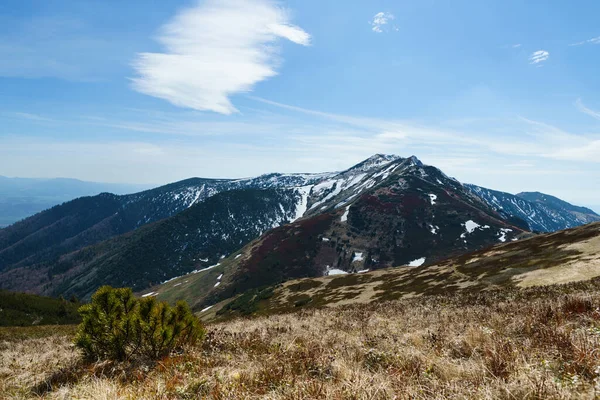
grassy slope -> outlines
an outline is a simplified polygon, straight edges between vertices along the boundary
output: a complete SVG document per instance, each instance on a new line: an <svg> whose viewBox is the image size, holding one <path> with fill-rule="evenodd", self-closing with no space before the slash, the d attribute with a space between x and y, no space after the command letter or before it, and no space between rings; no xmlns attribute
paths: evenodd
<svg viewBox="0 0 600 400"><path fill-rule="evenodd" d="M23 326L40 325L73 324L79 322L79 316L77 311L79 304L59 299L14 292L0 291L0 326Z"/></svg>
<svg viewBox="0 0 600 400"><path fill-rule="evenodd" d="M433 265L422 267L401 267L375 271L367 273L289 281L277 286L272 296L252 299L256 304L245 309L262 314L269 314L291 311L295 309L389 300L426 295L445 294L460 292L477 292L487 289L535 286L586 280L600 275L600 222L569 230L534 237L521 241L503 244ZM220 309L230 302L224 301L200 315L206 320L238 313L219 313Z"/></svg>
<svg viewBox="0 0 600 400"><path fill-rule="evenodd" d="M600 283L598 279L562 286L507 289L476 294L460 293L448 296L433 296L335 308L313 309L298 313L232 321L210 325L207 338L202 345L165 358L154 364L135 366L107 363L83 364L70 344L71 331L38 332L36 328L26 328L28 334L17 339L0 331L0 392L5 398L92 399L101 398L120 399L143 398L179 399L205 398L214 399L450 399L592 399L600 386L600 315Z"/></svg>

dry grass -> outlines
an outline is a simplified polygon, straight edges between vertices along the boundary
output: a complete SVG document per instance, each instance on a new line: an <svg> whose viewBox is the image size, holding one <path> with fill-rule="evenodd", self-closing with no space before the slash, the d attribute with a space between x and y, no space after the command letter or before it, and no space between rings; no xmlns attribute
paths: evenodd
<svg viewBox="0 0 600 400"><path fill-rule="evenodd" d="M6 398L107 399L157 398L166 399L250 399L255 398L278 399L447 399L568 399L595 398L600 381L600 281L563 286L470 295L439 296L327 309L312 309L296 313L251 319L240 319L209 326L209 334L202 346L190 349L184 354L170 356L153 365L100 364L82 365L64 332L20 336L14 340L0 331L0 395Z"/></svg>

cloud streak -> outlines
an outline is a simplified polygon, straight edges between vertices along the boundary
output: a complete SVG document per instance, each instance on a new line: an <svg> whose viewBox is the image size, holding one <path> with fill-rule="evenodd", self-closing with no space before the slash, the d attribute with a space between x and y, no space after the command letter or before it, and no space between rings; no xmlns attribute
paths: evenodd
<svg viewBox="0 0 600 400"><path fill-rule="evenodd" d="M543 50L539 50L532 53L529 59L531 65L540 65L549 59L550 55L548 51Z"/></svg>
<svg viewBox="0 0 600 400"><path fill-rule="evenodd" d="M576 107L582 112L596 119L600 120L600 112L587 108L579 98L575 103Z"/></svg>
<svg viewBox="0 0 600 400"><path fill-rule="evenodd" d="M158 41L165 47L165 53L140 53L133 65L138 75L133 80L133 89L145 94L166 100L177 106L226 114L231 114L238 111L229 99L234 94L251 91L255 84L277 75L277 69L281 62L277 42L281 38L303 46L310 45L310 35L290 22L290 14L270 0L209 0L180 12L162 28Z"/></svg>
<svg viewBox="0 0 600 400"><path fill-rule="evenodd" d="M600 44L600 36L597 37L579 42L568 45L570 46L581 46L587 44Z"/></svg>

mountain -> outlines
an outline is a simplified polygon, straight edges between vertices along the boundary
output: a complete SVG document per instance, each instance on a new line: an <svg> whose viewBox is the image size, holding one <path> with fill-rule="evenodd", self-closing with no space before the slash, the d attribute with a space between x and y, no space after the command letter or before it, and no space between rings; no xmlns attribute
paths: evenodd
<svg viewBox="0 0 600 400"><path fill-rule="evenodd" d="M198 309L247 291L297 278L362 272L406 265L419 266L426 265L503 242L513 241L525 235L524 221L499 214L455 179L448 177L435 167L423 165L416 157L387 159L379 155L348 170L326 179L308 189L307 210L303 218L293 223L272 229L211 269L183 276L149 291L168 301L183 297Z"/></svg>
<svg viewBox="0 0 600 400"><path fill-rule="evenodd" d="M330 174L268 174L256 178L233 180L222 180L193 178L135 194L121 196L105 193L95 196L79 198L52 208L0 230L0 274L14 269L43 270L58 262L62 256L139 228L144 225L176 215L216 194L236 189L255 188L280 188L301 186L319 181ZM6 288L11 284L0 280L0 288Z"/></svg>
<svg viewBox="0 0 600 400"><path fill-rule="evenodd" d="M446 300L450 294L471 294L482 296L481 292L493 289L512 289L563 284L587 281L600 276L600 223L594 223L549 234L537 235L527 239L501 244L429 265L397 268L389 268L365 273L291 280L268 288L258 288L239 297L228 298L202 310L201 316L207 320L224 317L257 313L263 314L274 314L307 308L367 303L429 295L444 295ZM156 290L165 290L157 297L169 299L173 295L167 284ZM182 297L192 301L191 293L181 292Z"/></svg>
<svg viewBox="0 0 600 400"><path fill-rule="evenodd" d="M54 262L28 267L13 268L0 274L3 287L7 289L49 294L75 295L88 299L98 287L105 284L130 287L138 290L197 269L207 269L221 258L239 248L269 229L294 220L303 212L302 191L298 189L247 189L222 192L170 218L149 224L134 231L62 256Z"/></svg>
<svg viewBox="0 0 600 400"><path fill-rule="evenodd" d="M148 188L148 185L119 184L88 182L72 179L61 178L49 179L11 178L0 176L0 228L4 227L54 206L80 197L94 195L104 192L110 192L118 194L134 193Z"/></svg>
<svg viewBox="0 0 600 400"><path fill-rule="evenodd" d="M586 224L591 222L600 221L600 215L588 208L573 205L556 197L546 194L538 192L523 192L516 195L534 203L540 204L563 213L569 213L581 224Z"/></svg>
<svg viewBox="0 0 600 400"><path fill-rule="evenodd" d="M271 174L245 179L212 179L194 178L130 195L104 194L80 198L45 211L0 231L0 288L52 295L71 295L86 298L102 283L134 287L137 291L180 276L178 290L191 290L195 296L194 303L198 306L250 289L295 278L377 269L402 265L426 265L502 242L515 240L528 235L530 214L506 212L469 187L412 157L377 154L343 172L316 174ZM214 280L222 273L222 280Z"/></svg>
<svg viewBox="0 0 600 400"><path fill-rule="evenodd" d="M520 193L516 195L485 188L479 186L467 184L466 187L497 211L506 216L514 216L526 221L531 229L540 232L551 232L574 227L600 220L600 215L587 208L574 206L555 197L537 192L533 193Z"/></svg>

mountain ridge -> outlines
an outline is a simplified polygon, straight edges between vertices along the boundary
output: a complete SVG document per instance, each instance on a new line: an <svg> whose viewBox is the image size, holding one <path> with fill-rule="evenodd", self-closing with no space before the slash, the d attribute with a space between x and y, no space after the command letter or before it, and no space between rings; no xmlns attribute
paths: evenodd
<svg viewBox="0 0 600 400"><path fill-rule="evenodd" d="M116 272L110 275L112 285L131 285L138 290L181 275L211 267L217 272L220 257L239 252L244 245L255 246L270 238L271 245L284 244L287 236L306 234L304 256L291 250L287 256L273 247L268 251L284 259L289 255L293 260L308 259L290 276L284 271L275 271L283 280L301 274L315 275L350 272L406 264L424 264L500 242L517 239L530 227L521 217L503 211L470 188L432 166L425 165L415 156L404 158L394 155L377 154L341 172L312 174L265 174L255 178L233 179L192 178L130 195L119 196L106 193L96 196L77 199L0 230L0 288L24 289L35 293L89 296L97 282L98 271L114 271L115 265L141 272L139 283ZM287 215L273 224L254 229L247 223L248 234L235 242L220 240L208 253L203 249L206 243L196 240L181 250L185 241L181 235L216 234L212 226L229 226L221 234L237 235L234 227L227 224L228 215L220 210L216 219L203 221L203 213L193 208L216 196L237 191L249 193L254 190L253 195L266 203L279 201L277 190L283 190L288 198L267 209L256 201L248 212L257 222L264 221L279 213ZM255 260L243 268L264 264L264 256L262 261ZM228 284L227 276L219 285L223 291ZM160 249L165 255L146 258ZM138 260L148 260L147 267L138 265ZM26 276L35 276L31 283L26 283ZM179 222L188 217L190 222L186 225ZM240 256L236 266L247 258ZM143 250L148 243L154 247ZM242 200L235 207L243 207Z"/></svg>

